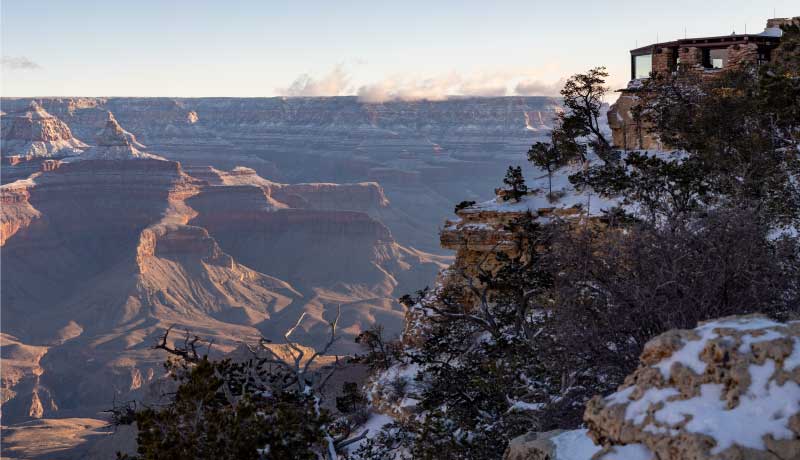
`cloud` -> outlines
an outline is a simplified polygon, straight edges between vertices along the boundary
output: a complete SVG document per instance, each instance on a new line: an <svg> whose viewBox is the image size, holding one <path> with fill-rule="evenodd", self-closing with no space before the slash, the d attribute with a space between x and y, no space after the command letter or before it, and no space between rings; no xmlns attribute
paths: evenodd
<svg viewBox="0 0 800 460"><path fill-rule="evenodd" d="M360 101L368 103L378 103L390 101L413 101L420 100L441 101L453 96L490 97L501 97L509 94L525 96L558 96L565 80L562 78L551 83L532 78L537 72L530 69L520 69L503 71L466 73L452 72L423 78L414 76L398 75L358 86L351 84L354 79L343 65L338 65L327 74L318 78L305 74L300 76L286 88L278 89L278 93L284 96L297 97L356 95Z"/></svg>
<svg viewBox="0 0 800 460"><path fill-rule="evenodd" d="M2 56L2 68L5 70L36 70L41 69L41 66L37 63L24 56Z"/></svg>
<svg viewBox="0 0 800 460"><path fill-rule="evenodd" d="M441 79L431 78L419 80L411 80L395 78L391 78L361 86L357 92L357 96L362 102L377 103L393 100L401 100L405 101L420 100L441 100L446 99L451 82L447 79Z"/></svg>
<svg viewBox="0 0 800 460"><path fill-rule="evenodd" d="M566 81L564 78L552 83L543 82L539 80L528 79L518 82L515 87L514 93L523 96L549 96L551 97L560 95L560 91L563 87Z"/></svg>
<svg viewBox="0 0 800 460"><path fill-rule="evenodd" d="M358 87L357 95L362 102L377 103L395 100L409 101L418 100L429 100L433 101L444 100L450 96L457 95L479 97L499 97L507 94L507 83L501 79L491 75L465 76L455 73L423 79L407 78L392 78Z"/></svg>
<svg viewBox="0 0 800 460"><path fill-rule="evenodd" d="M284 96L293 97L307 97L338 96L348 93L351 78L342 65L337 65L330 73L318 79L306 74L301 75L293 81L289 87L278 89L278 93Z"/></svg>

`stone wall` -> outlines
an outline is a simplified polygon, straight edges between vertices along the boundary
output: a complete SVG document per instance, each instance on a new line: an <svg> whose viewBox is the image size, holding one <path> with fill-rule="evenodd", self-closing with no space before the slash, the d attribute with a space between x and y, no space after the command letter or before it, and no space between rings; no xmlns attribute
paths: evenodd
<svg viewBox="0 0 800 460"><path fill-rule="evenodd" d="M733 45L727 48L729 55L728 67L736 67L743 64L754 63L758 61L758 45L752 43L741 45Z"/></svg>
<svg viewBox="0 0 800 460"><path fill-rule="evenodd" d="M663 146L657 136L649 132L647 128L641 123L635 120L631 111L635 107L639 100L635 91L623 90L618 100L610 108L607 114L609 126L612 132L612 144L617 147L627 150L650 149L659 149Z"/></svg>
<svg viewBox="0 0 800 460"><path fill-rule="evenodd" d="M664 48L656 48L652 56L652 71L660 74L665 74L673 71L675 59L675 50L671 48L662 47Z"/></svg>
<svg viewBox="0 0 800 460"><path fill-rule="evenodd" d="M697 47L680 47L678 53L681 65L687 68L690 68L698 66L702 66L702 50Z"/></svg>

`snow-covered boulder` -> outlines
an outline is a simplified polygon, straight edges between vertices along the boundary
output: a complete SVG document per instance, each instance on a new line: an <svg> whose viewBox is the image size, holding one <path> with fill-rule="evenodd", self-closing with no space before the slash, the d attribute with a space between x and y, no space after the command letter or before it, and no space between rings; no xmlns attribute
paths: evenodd
<svg viewBox="0 0 800 460"><path fill-rule="evenodd" d="M504 454L503 460L590 460L594 454L600 451L601 447L596 445L588 435L586 429L579 429L570 431L556 430L545 432L531 432L517 437L511 440ZM619 456L609 457L604 460L639 460L629 454L631 452L621 452Z"/></svg>
<svg viewBox="0 0 800 460"><path fill-rule="evenodd" d="M693 459L762 459L779 460L800 458L800 322L779 323L758 315L728 318L702 323L694 330L673 330L658 336L646 344L637 369L614 394L606 397L596 397L588 403L584 418L589 430L588 435L606 450L595 455L595 459L617 458L613 451L636 450L636 458L666 460Z"/></svg>

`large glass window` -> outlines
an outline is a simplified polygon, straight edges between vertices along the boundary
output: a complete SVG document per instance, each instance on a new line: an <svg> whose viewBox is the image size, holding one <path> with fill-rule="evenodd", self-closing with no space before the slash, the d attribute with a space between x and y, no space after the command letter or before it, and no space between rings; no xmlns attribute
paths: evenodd
<svg viewBox="0 0 800 460"><path fill-rule="evenodd" d="M650 74L652 71L652 54L648 54L644 55L639 55L634 57L634 70L633 74L635 79L649 78Z"/></svg>

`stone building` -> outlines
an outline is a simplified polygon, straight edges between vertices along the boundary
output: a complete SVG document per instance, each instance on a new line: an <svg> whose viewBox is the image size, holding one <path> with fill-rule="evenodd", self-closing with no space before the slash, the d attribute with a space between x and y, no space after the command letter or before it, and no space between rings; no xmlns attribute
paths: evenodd
<svg viewBox="0 0 800 460"><path fill-rule="evenodd" d="M713 79L724 70L744 64L760 64L771 60L773 50L778 46L782 33L781 26L793 23L800 23L800 17L769 19L765 31L755 34L733 34L725 36L698 38L689 38L649 45L631 50L631 80L627 88L619 90L620 97L608 112L608 122L612 132L612 142L616 147L628 150L666 148L655 135L635 121L631 111L637 103L642 81L650 77L654 73L662 75L679 71L692 72L704 79Z"/></svg>

